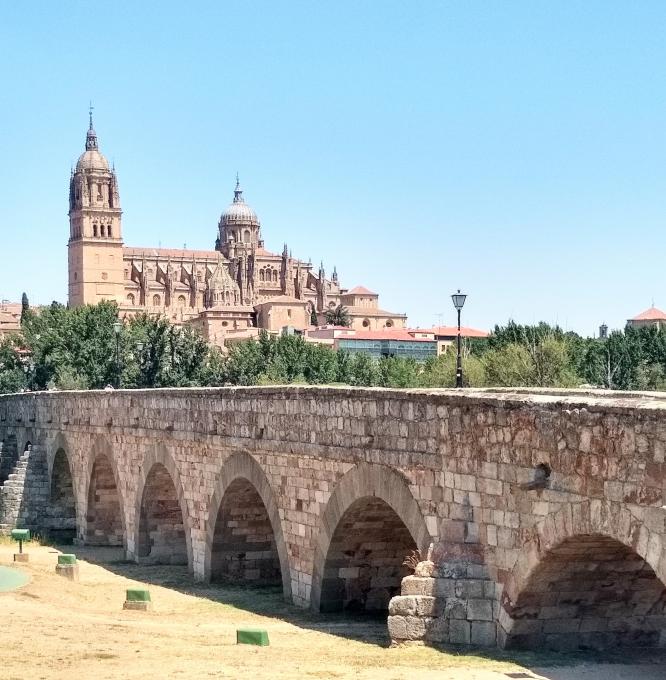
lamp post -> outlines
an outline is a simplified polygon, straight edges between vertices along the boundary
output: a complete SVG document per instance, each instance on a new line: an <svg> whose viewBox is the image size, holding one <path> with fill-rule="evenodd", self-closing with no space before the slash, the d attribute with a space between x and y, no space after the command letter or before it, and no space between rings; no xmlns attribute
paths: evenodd
<svg viewBox="0 0 666 680"><path fill-rule="evenodd" d="M466 297L466 294L462 294L458 288L458 291L451 296L454 306L457 311L458 334L457 335L457 350L456 373L456 388L463 388L462 360L461 355L461 311L464 305Z"/></svg>
<svg viewBox="0 0 666 680"><path fill-rule="evenodd" d="M122 324L118 319L113 325L113 329L115 334L116 340L116 388L120 388L120 335L122 328Z"/></svg>

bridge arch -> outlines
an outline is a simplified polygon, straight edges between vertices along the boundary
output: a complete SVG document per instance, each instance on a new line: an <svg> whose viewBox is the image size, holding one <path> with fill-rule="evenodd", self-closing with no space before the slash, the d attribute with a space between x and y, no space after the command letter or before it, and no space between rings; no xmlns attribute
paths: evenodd
<svg viewBox="0 0 666 680"><path fill-rule="evenodd" d="M662 557L660 536L651 533L624 505L614 502L594 500L567 504L535 528L535 534L522 551L504 587L499 617L500 631L499 639L503 646L512 648L589 649L601 650L625 646L638 647L663 646L666 639L666 595L665 562Z"/></svg>
<svg viewBox="0 0 666 680"><path fill-rule="evenodd" d="M187 564L189 572L193 572L193 555L189 513L179 472L174 457L162 443L149 448L143 459L140 469L140 476L136 494L134 518L134 537L133 555L138 562L161 564Z"/></svg>
<svg viewBox="0 0 666 680"><path fill-rule="evenodd" d="M126 546L127 542L126 526L127 522L125 514L126 506L123 491L118 472L117 462L110 444L104 436L98 435L94 440L87 460L86 485L84 497L86 503L85 526L85 541L87 545L108 546Z"/></svg>
<svg viewBox="0 0 666 680"><path fill-rule="evenodd" d="M404 477L392 468L380 464L360 463L351 469L339 480L318 523L314 557L311 599L311 606L316 611L355 608L371 611L385 611L392 595L400 594L401 578L406 575L402 566L403 559L411 550L418 549L424 556L432 540L420 509Z"/></svg>
<svg viewBox="0 0 666 680"><path fill-rule="evenodd" d="M249 453L233 453L223 464L209 505L204 564L204 576L207 581L218 577L235 578L262 583L275 583L280 578L285 599L291 599L291 582L288 555L282 524L274 492L261 466Z"/></svg>
<svg viewBox="0 0 666 680"><path fill-rule="evenodd" d="M75 469L72 450L67 439L62 433L58 433L48 451L47 463L48 469L49 491L46 513L45 529L49 538L57 542L71 543L78 534L77 530L78 520L77 485L74 473Z"/></svg>

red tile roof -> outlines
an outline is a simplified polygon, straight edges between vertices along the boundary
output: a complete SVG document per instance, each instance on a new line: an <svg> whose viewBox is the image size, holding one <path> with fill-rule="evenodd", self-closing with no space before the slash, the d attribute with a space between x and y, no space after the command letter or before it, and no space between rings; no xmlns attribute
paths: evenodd
<svg viewBox="0 0 666 680"><path fill-rule="evenodd" d="M124 246L123 251L124 258L130 257L139 259L143 257L149 260L153 258L162 258L183 259L187 261L191 261L193 257L197 259L217 260L221 257L221 253L213 250L209 251L199 250L177 249L143 247L138 247Z"/></svg>
<svg viewBox="0 0 666 680"><path fill-rule="evenodd" d="M345 292L343 295L368 295L377 296L378 294L373 292L366 288L362 286L357 286L352 289Z"/></svg>
<svg viewBox="0 0 666 680"><path fill-rule="evenodd" d="M366 340L372 339L381 340L392 340L416 342L433 342L433 340L426 338L416 338L407 329L383 329L375 331L357 331L352 335L341 337L337 339Z"/></svg>
<svg viewBox="0 0 666 680"><path fill-rule="evenodd" d="M630 320L632 321L657 320L666 321L666 313L652 306L635 317Z"/></svg>
<svg viewBox="0 0 666 680"><path fill-rule="evenodd" d="M438 327L434 327L430 329L416 329L414 330L428 331L433 333L437 336L452 337L457 336L458 332L457 326L440 326ZM461 336L469 338L485 338L489 335L487 332L480 330L461 326Z"/></svg>

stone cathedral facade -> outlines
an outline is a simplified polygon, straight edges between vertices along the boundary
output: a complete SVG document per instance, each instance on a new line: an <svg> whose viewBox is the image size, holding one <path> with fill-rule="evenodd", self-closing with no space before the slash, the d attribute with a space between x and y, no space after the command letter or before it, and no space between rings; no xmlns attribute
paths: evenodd
<svg viewBox="0 0 666 680"><path fill-rule="evenodd" d="M404 328L407 316L380 310L377 294L361 287L348 290L341 287L336 270L327 278L322 264L316 271L311 263L294 258L285 244L280 255L265 249L258 216L245 201L238 180L232 202L219 219L215 248L211 251L126 246L123 241L121 204L116 173L100 150L91 115L84 150L71 174L69 197L70 236L68 245L69 305L75 306L113 299L119 305L121 317L125 318L141 311L165 316L177 324L190 324L198 328L209 341L222 345L229 337L252 337L261 327L275 332L286 326L301 330L311 325L315 313L320 324L328 308L342 304L348 309L354 329Z"/></svg>

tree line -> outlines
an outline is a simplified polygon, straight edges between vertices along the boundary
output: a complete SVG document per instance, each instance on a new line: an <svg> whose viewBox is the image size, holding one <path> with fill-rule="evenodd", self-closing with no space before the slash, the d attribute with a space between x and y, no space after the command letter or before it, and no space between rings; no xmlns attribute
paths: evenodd
<svg viewBox="0 0 666 680"><path fill-rule="evenodd" d="M259 338L234 344L225 355L216 347L210 346L195 329L171 325L166 319L139 314L122 324L117 335L114 329L118 311L113 301L70 309L57 303L36 312L24 307L20 332L0 340L0 393L50 389L100 389L109 385L129 388L282 384L295 383L393 387L452 387L455 383L455 348L424 363L397 357L374 359L367 355L335 350L327 346L310 343L296 335L271 336L261 331ZM510 321L506 326L496 326L487 339L463 342L463 373L465 386L577 387L583 384L612 389L666 390L666 331L652 327L632 328L612 332L606 339L585 338L544 323L528 326Z"/></svg>

